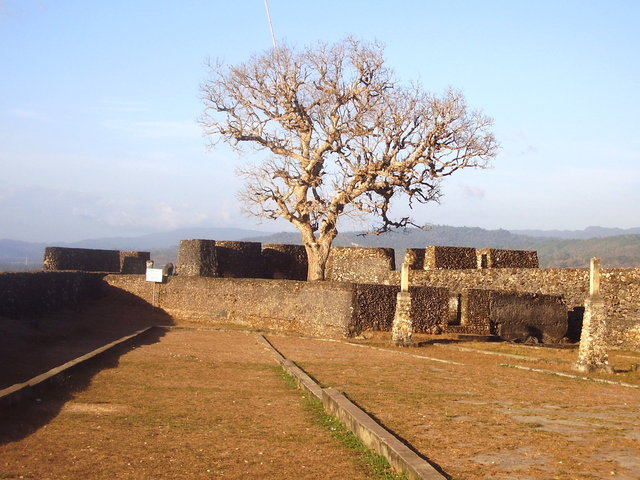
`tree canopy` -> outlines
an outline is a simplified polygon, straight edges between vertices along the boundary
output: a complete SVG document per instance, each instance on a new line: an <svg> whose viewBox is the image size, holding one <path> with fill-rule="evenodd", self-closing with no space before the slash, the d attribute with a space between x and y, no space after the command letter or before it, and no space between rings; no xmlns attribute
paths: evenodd
<svg viewBox="0 0 640 480"><path fill-rule="evenodd" d="M403 85L385 63L382 46L347 38L333 45L320 44L301 50L284 46L253 57L247 62L233 66L219 62L210 64L210 76L202 86L205 109L200 124L213 143L223 141L238 149L248 145L272 153L268 159L239 169L246 182L242 197L246 210L255 215L272 219L285 218L299 230L309 258L309 281L322 279L331 244L337 233L339 218L344 215L361 215L378 220L372 231L379 232L415 224L409 216L395 217L391 211L391 199L405 195L410 205L439 200L441 180L463 168L486 167L498 149L492 130L492 120L478 111L469 110L461 92L452 89L439 96L428 93L418 84Z"/></svg>

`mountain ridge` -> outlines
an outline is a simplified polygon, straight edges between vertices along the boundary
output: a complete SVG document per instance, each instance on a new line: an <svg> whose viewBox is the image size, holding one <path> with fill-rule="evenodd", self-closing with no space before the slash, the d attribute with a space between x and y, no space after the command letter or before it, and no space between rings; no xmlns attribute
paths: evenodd
<svg viewBox="0 0 640 480"><path fill-rule="evenodd" d="M518 234L504 229L489 230L478 227L454 227L442 225L434 225L425 230L412 228L405 231L396 231L383 234L362 236L362 232L345 232L338 235L333 244L337 246L390 247L396 249L396 257L399 264L406 248L423 248L429 245L458 246L465 247L537 250L541 267L552 268L581 268L587 266L591 257L599 256L605 268L622 267L640 267L640 234L629 233L607 236L603 233L628 232L640 229L609 229L601 227L590 227L584 230L602 235L584 239L575 239ZM211 227L180 229L134 237L118 237L84 240L77 242L52 244L23 242L9 239L0 239L0 270L24 270L41 268L45 246L131 250L147 250L152 252L152 257L161 262L174 262L179 240L191 238L213 239L218 240L255 241L263 243L301 243L298 232L270 233L244 229Z"/></svg>

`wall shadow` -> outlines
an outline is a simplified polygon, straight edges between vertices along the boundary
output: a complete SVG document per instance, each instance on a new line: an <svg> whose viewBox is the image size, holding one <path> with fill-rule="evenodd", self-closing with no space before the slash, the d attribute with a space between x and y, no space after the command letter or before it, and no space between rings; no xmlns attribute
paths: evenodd
<svg viewBox="0 0 640 480"><path fill-rule="evenodd" d="M105 284L100 298L87 300L80 305L46 315L15 318L0 317L0 374L0 389L21 383L112 342L148 327L173 325L173 320L169 315L136 296ZM22 439L46 425L59 414L64 405L77 393L88 388L94 376L102 370L118 367L120 357L138 346L156 343L166 333L164 328L152 328L142 335L129 340L31 389L15 404L0 403L0 445Z"/></svg>

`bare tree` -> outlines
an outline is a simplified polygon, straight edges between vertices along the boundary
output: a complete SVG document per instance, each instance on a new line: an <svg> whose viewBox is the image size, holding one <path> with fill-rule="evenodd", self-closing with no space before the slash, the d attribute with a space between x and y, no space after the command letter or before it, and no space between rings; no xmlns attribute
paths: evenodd
<svg viewBox="0 0 640 480"><path fill-rule="evenodd" d="M385 64L382 46L348 38L334 45L320 45L300 51L286 47L279 47L239 65L210 64L210 77L202 86L205 109L201 124L214 145L220 139L239 149L246 143L271 153L268 160L239 169L247 185L241 196L249 213L270 219L285 218L299 230L309 261L308 280L322 280L331 245L338 232L338 220L342 215L359 214L379 219L374 231L378 233L414 224L410 217L393 218L390 208L393 196L405 193L411 206L413 201L424 203L440 199L440 180L462 168L486 167L498 148L491 130L492 120L479 112L468 110L461 92L451 90L438 97L425 92L419 85L402 86Z"/></svg>

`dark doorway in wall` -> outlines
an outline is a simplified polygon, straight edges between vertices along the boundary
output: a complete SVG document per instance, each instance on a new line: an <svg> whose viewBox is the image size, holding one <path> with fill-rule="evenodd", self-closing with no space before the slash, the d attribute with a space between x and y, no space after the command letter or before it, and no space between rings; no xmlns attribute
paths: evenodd
<svg viewBox="0 0 640 480"><path fill-rule="evenodd" d="M568 311L568 327L567 332L565 336L572 342L579 342L580 340L581 333L585 308L583 306L573 307L573 310Z"/></svg>
<svg viewBox="0 0 640 480"><path fill-rule="evenodd" d="M480 268L483 269L489 268L488 267L488 256L486 253L482 253L481 256Z"/></svg>

